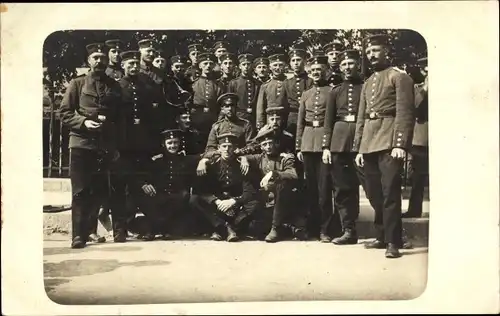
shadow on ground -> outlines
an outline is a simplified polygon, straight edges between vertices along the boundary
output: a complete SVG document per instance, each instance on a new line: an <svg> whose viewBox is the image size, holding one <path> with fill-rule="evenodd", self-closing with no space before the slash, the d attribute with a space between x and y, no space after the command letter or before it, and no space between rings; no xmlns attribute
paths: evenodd
<svg viewBox="0 0 500 316"><path fill-rule="evenodd" d="M115 259L84 259L82 260L66 260L56 263L48 262L44 263L44 277L58 278L59 277L71 277L88 275L92 275L100 273L105 273L113 271L121 267L129 266L136 267L167 265L171 263L167 261L157 260L152 260L132 262L121 262Z"/></svg>
<svg viewBox="0 0 500 316"><path fill-rule="evenodd" d="M87 247L80 249L73 249L69 247L52 247L43 249L43 256L57 255L77 253L92 251L118 252L125 252L138 251L144 249L141 247L118 246L108 247L104 246L100 247L96 247L96 245L88 245Z"/></svg>

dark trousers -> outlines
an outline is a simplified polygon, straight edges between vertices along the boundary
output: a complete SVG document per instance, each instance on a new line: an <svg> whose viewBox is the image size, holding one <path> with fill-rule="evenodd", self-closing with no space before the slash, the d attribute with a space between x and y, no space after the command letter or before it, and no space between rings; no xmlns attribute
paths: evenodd
<svg viewBox="0 0 500 316"><path fill-rule="evenodd" d="M305 152L303 155L303 161L305 181L306 200L307 208L309 213L308 220L308 229L312 236L320 235L318 233L328 234L333 213L330 201L330 207L321 207L327 204L326 203L320 204L320 192L324 192L325 181L323 181L324 177L322 174L324 170L322 159L322 153L314 152Z"/></svg>
<svg viewBox="0 0 500 316"><path fill-rule="evenodd" d="M362 182L364 187L364 171L355 164L355 159L356 153L345 152L347 153L332 153L331 157L332 163L323 165L325 169L324 176L326 177L321 194L320 200L323 208L331 207L332 195L333 190L334 206L334 216L339 216L341 225L343 232L347 229L354 230L356 226L356 222L358 218L360 209L359 204L360 200L359 193L359 187Z"/></svg>
<svg viewBox="0 0 500 316"><path fill-rule="evenodd" d="M412 183L409 204L408 212L412 214L420 216L422 213L422 207L424 195L424 190L427 182L429 171L429 163L428 148L421 146L414 146L412 150L412 167L413 171L411 183Z"/></svg>
<svg viewBox="0 0 500 316"><path fill-rule="evenodd" d="M70 174L72 189L72 238L79 237L83 240L86 240L93 229L93 225L97 225L97 217L99 208L109 193L107 178L106 166L101 162L103 157L98 151L79 148L72 148L70 152L71 159L70 170Z"/></svg>
<svg viewBox="0 0 500 316"><path fill-rule="evenodd" d="M247 224L250 217L260 205L259 200L253 200L249 201L237 209L235 217L230 217L218 210L214 203L209 203L205 197L200 195L192 195L189 202L192 209L203 214L210 223L219 233L227 224L231 224L236 229L241 230L245 229L244 225Z"/></svg>
<svg viewBox="0 0 500 316"><path fill-rule="evenodd" d="M374 222L377 233L377 239L388 243L392 243L401 246L402 242L402 231L401 206L402 202L401 189L402 180L400 175L403 165L403 160L392 158L389 151L383 151L368 154L364 154L364 167L366 183L366 189L370 203L375 211L375 220Z"/></svg>
<svg viewBox="0 0 500 316"><path fill-rule="evenodd" d="M189 200L189 191L171 192L162 191L157 189L157 193L153 196L149 196L144 193L141 194L139 198L139 206L146 219L146 229L148 233L159 234L164 234L170 232L173 228L173 222L177 216L178 216L187 208Z"/></svg>
<svg viewBox="0 0 500 316"><path fill-rule="evenodd" d="M127 202L131 197L135 202L138 195L142 192L137 181L139 175L138 173L142 164L144 164L145 160L151 157L150 152L122 152L119 159L113 164L111 171L111 193L109 202L113 226L113 232L114 236L126 234L128 221L131 216L135 216L135 214L130 214L131 210Z"/></svg>

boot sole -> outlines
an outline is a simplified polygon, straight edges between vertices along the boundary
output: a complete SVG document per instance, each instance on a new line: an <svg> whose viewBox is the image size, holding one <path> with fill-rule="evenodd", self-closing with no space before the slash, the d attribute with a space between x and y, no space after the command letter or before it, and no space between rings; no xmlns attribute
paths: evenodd
<svg viewBox="0 0 500 316"><path fill-rule="evenodd" d="M336 245L353 245L358 243L357 239L356 241L337 242L339 241L332 240L332 243Z"/></svg>

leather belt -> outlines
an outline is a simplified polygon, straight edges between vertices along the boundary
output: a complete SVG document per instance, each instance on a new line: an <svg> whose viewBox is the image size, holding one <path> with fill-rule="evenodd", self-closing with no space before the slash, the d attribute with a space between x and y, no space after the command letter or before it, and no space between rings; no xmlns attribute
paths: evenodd
<svg viewBox="0 0 500 316"><path fill-rule="evenodd" d="M384 118L388 118L395 117L395 111L385 112L376 112L375 111L365 114L365 119L372 120L374 120Z"/></svg>
<svg viewBox="0 0 500 316"><path fill-rule="evenodd" d="M305 126L309 126L311 127L318 128L323 127L324 122L320 121L306 121L305 124Z"/></svg>
<svg viewBox="0 0 500 316"><path fill-rule="evenodd" d="M337 121L350 122L356 122L356 114L350 114L348 115L338 115L336 118Z"/></svg>

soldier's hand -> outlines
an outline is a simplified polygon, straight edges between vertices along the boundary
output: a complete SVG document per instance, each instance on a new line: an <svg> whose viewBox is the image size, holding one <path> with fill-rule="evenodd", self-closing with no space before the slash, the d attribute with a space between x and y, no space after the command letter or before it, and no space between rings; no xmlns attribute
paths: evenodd
<svg viewBox="0 0 500 316"><path fill-rule="evenodd" d="M396 159L404 159L405 157L405 150L400 148L393 148L391 154L392 157Z"/></svg>
<svg viewBox="0 0 500 316"><path fill-rule="evenodd" d="M266 188L268 186L269 182L272 177L272 172L268 172L263 178L260 183L260 186L264 188Z"/></svg>
<svg viewBox="0 0 500 316"><path fill-rule="evenodd" d="M428 91L428 76L426 76L424 82L423 89L424 91Z"/></svg>
<svg viewBox="0 0 500 316"><path fill-rule="evenodd" d="M154 187L155 186L153 186L149 184L146 184L142 186L143 191L149 196L152 196L156 195L156 191Z"/></svg>
<svg viewBox="0 0 500 316"><path fill-rule="evenodd" d="M98 115L98 120L101 122L105 122L106 120L106 116L104 115Z"/></svg>
<svg viewBox="0 0 500 316"><path fill-rule="evenodd" d="M103 123L96 122L92 120L88 119L87 118L84 122L84 124L86 128L91 130L100 128L102 124Z"/></svg>
<svg viewBox="0 0 500 316"><path fill-rule="evenodd" d="M203 158L199 161L196 172L198 176L202 176L206 174L206 169L207 171L206 164L208 160L207 158Z"/></svg>
<svg viewBox="0 0 500 316"><path fill-rule="evenodd" d="M356 159L355 157L355 162L357 166L362 167L364 166L364 159L363 154L357 154Z"/></svg>
<svg viewBox="0 0 500 316"><path fill-rule="evenodd" d="M249 171L249 164L247 158L243 156L241 156L240 159L240 168L243 175L247 175L248 171Z"/></svg>
<svg viewBox="0 0 500 316"><path fill-rule="evenodd" d="M302 152L299 151L297 154L297 157L299 161L303 162L303 156Z"/></svg>
<svg viewBox="0 0 500 316"><path fill-rule="evenodd" d="M329 164L333 163L331 161L331 154L330 150L326 149L323 150L322 160L324 164Z"/></svg>

